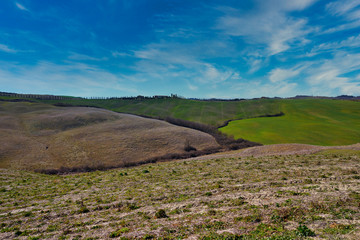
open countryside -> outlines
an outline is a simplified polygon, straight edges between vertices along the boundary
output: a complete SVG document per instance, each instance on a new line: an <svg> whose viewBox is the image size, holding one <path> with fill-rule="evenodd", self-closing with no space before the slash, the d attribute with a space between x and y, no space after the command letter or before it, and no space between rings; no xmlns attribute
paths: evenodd
<svg viewBox="0 0 360 240"><path fill-rule="evenodd" d="M0 0L0 240L269 240L360 240L360 0L86 0L62 1Z"/></svg>

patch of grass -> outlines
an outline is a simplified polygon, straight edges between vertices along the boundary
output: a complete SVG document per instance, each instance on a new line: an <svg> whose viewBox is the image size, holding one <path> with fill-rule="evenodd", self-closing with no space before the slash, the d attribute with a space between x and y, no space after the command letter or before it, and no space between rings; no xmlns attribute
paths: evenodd
<svg viewBox="0 0 360 240"><path fill-rule="evenodd" d="M120 234L126 233L130 231L130 229L126 227L122 228L116 231L110 233L109 237L112 238L116 238L120 236L122 235Z"/></svg>
<svg viewBox="0 0 360 240"><path fill-rule="evenodd" d="M305 225L300 224L296 230L296 234L301 237L311 237L316 235L315 232L310 229Z"/></svg>
<svg viewBox="0 0 360 240"><path fill-rule="evenodd" d="M346 234L350 232L355 229L354 225L335 224L334 224L331 225L323 230L326 234L327 233L331 235L333 235L342 234L340 235Z"/></svg>

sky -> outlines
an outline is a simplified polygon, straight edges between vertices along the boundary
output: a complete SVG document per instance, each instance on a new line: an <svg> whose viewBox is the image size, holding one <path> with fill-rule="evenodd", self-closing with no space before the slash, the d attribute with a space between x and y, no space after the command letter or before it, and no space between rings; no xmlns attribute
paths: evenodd
<svg viewBox="0 0 360 240"><path fill-rule="evenodd" d="M147 96L176 94L189 98L230 98L289 97L297 95L331 96L346 95L360 96L360 0L181 0L0 0L0 91L22 93L65 95L87 97L114 97L143 95Z"/></svg>

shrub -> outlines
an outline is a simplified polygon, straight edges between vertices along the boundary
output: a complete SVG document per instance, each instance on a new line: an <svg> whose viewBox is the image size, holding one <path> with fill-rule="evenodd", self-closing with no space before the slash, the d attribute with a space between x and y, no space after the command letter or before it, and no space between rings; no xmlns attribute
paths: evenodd
<svg viewBox="0 0 360 240"><path fill-rule="evenodd" d="M315 236L315 232L314 232L305 225L300 224L296 231L296 234L301 237L308 237Z"/></svg>
<svg viewBox="0 0 360 240"><path fill-rule="evenodd" d="M88 213L90 210L85 206L81 206L79 210L78 209L78 213Z"/></svg>
<svg viewBox="0 0 360 240"><path fill-rule="evenodd" d="M121 232L117 231L113 231L115 232L111 232L109 236L111 238L115 238L120 236Z"/></svg>
<svg viewBox="0 0 360 240"><path fill-rule="evenodd" d="M128 203L127 206L129 210L135 210L141 208L138 206L134 203Z"/></svg>
<svg viewBox="0 0 360 240"><path fill-rule="evenodd" d="M164 209L162 209L158 210L155 214L155 217L158 218L168 218L168 217Z"/></svg>
<svg viewBox="0 0 360 240"><path fill-rule="evenodd" d="M109 237L111 238L115 238L120 236L122 233L126 233L130 231L129 228L125 227L123 228L122 228L116 231L110 233Z"/></svg>
<svg viewBox="0 0 360 240"><path fill-rule="evenodd" d="M24 212L24 217L31 217L33 215L31 211L27 212Z"/></svg>
<svg viewBox="0 0 360 240"><path fill-rule="evenodd" d="M184 150L187 152L194 151L198 150L196 148L190 145L190 141L188 140L186 140L184 146Z"/></svg>

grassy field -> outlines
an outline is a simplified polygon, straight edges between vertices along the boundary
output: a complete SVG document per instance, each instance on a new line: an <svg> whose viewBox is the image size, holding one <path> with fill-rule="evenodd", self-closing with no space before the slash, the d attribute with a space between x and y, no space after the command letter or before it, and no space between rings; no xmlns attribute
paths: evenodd
<svg viewBox="0 0 360 240"><path fill-rule="evenodd" d="M360 136L360 101L320 99L263 99L236 101L200 101L175 98L163 99L147 99L143 100L129 99L108 99L100 100L75 98L64 100L40 100L44 102L54 104L59 102L72 105L86 105L99 107L118 112L130 113L164 119L170 117L216 126L220 126L228 120L241 119L244 120L231 121L229 125L220 130L228 135L264 144L285 143L301 143L321 145L345 145L359 142ZM260 117L262 116L278 114L282 112L286 115L279 117Z"/></svg>
<svg viewBox="0 0 360 240"><path fill-rule="evenodd" d="M320 145L344 145L356 143L360 141L360 102L337 100L315 99L308 99L304 100L282 100L279 102L281 111L286 115L279 117L257 118L234 121L230 122L228 126L220 129L223 133L233 135L237 138L241 138L265 144L284 143L302 143Z"/></svg>
<svg viewBox="0 0 360 240"><path fill-rule="evenodd" d="M148 99L142 100L130 99L126 100L120 99L108 99L104 100L98 99L79 99L57 100L40 100L32 99L40 102L52 104L57 103L63 103L73 105L86 105L104 108L115 112L130 113L138 115L143 115L153 117L158 117L162 118L171 117L217 126L221 125L226 121L231 119L250 118L268 114L272 115L280 112L278 100L270 99L263 99L240 101L203 101L173 98L167 99ZM4 99L11 99L4 97L0 97Z"/></svg>
<svg viewBox="0 0 360 240"><path fill-rule="evenodd" d="M186 143L200 151L209 148L215 148L219 146L212 136L202 132L169 124L167 122L130 115L117 113L103 109L74 107L64 108L40 103L18 102L0 102L0 167L5 168L33 170L43 170L67 168L71 169L84 168L98 169L104 167L119 167L138 163L169 154L182 154L186 152L184 148Z"/></svg>
<svg viewBox="0 0 360 240"><path fill-rule="evenodd" d="M181 239L308 239L360 239L360 164L360 151L333 149L310 155L294 155L251 157L238 156L228 157L216 156L211 158L160 163L130 168L78 174L74 175L52 176L23 171L0 169L0 239Z"/></svg>

